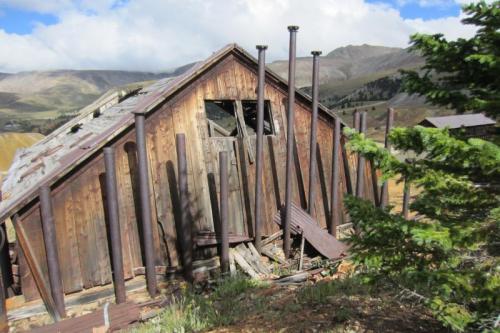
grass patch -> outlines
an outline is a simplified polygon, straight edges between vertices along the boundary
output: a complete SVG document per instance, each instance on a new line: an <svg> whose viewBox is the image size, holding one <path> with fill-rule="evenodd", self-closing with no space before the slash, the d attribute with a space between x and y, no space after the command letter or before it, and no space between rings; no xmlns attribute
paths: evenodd
<svg viewBox="0 0 500 333"><path fill-rule="evenodd" d="M264 310L266 306L265 300L254 293L256 289L266 288L268 284L257 280L253 280L241 275L237 275L223 279L218 282L213 292L208 295L198 294L191 289L187 289L182 296L166 309L157 317L128 331L128 332L133 333L166 332L188 332L199 331L211 328L230 325L234 323L243 316L248 315L249 312L258 312Z"/></svg>
<svg viewBox="0 0 500 333"><path fill-rule="evenodd" d="M321 304L329 302L329 297L338 296L370 295L372 287L364 283L359 276L353 276L340 279L333 280L326 282L321 282L314 285L303 287L298 294L298 299L300 303L317 304Z"/></svg>

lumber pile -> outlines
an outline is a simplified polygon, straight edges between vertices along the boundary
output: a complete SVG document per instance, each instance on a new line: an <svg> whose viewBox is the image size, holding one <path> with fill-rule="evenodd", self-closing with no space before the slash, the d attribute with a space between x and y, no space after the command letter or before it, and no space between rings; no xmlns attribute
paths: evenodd
<svg viewBox="0 0 500 333"><path fill-rule="evenodd" d="M232 262L236 263L244 272L253 278L260 279L269 276L272 272L268 264L264 262L252 243L242 243L237 246L230 249L230 267Z"/></svg>

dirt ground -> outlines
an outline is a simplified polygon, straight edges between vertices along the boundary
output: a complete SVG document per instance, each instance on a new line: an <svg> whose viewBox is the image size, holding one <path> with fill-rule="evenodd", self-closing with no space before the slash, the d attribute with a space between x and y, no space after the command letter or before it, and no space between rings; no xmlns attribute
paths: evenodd
<svg viewBox="0 0 500 333"><path fill-rule="evenodd" d="M367 295L348 295L329 296L324 303L304 302L300 299L300 287L292 286L272 286L268 288L250 292L241 297L241 302L253 302L263 298L266 305L262 307L262 311L251 311L244 314L236 324L230 326L216 329L209 332L340 332L367 332L384 332L388 333L397 332L421 333L446 332L446 330L421 307L404 305L390 295L379 295L375 297Z"/></svg>

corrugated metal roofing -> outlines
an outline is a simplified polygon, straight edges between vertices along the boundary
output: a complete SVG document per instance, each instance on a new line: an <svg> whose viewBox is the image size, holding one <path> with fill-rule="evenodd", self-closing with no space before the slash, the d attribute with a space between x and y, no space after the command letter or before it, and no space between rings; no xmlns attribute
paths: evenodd
<svg viewBox="0 0 500 333"><path fill-rule="evenodd" d="M134 113L150 111L168 97L184 87L215 63L231 52L236 52L256 64L257 60L243 49L235 44L230 44L218 51L204 61L196 64L182 74L176 77L163 79L141 90L136 94L114 105L110 99L104 99L101 104L109 106L97 117L92 117L96 102L84 109L81 115L73 119L30 148L19 150L16 155L2 186L3 201L0 202L0 224L6 218L13 214L21 207L37 197L39 187L44 184L51 185L64 176L128 127L134 124ZM266 75L270 75L279 82L286 85L286 80L266 68ZM332 117L336 117L332 112L320 104L320 111ZM310 101L310 97L296 89L296 94ZM79 127L78 131L72 133L71 128Z"/></svg>
<svg viewBox="0 0 500 333"><path fill-rule="evenodd" d="M443 128L447 127L452 129L456 128L467 127L471 127L489 125L494 125L496 124L495 120L489 118L482 114L464 114L462 115L457 115L438 117L429 117L424 120L429 122L437 128Z"/></svg>

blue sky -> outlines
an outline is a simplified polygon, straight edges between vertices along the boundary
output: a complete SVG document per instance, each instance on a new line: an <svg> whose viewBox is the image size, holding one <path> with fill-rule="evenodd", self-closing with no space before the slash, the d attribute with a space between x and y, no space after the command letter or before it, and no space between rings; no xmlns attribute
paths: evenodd
<svg viewBox="0 0 500 333"><path fill-rule="evenodd" d="M257 44L268 44L268 61L286 58L288 45L286 27L291 24L300 25L297 55L308 55L311 50L321 49L326 53L340 46L367 44L405 48L409 46L409 36L414 33L442 33L449 39L472 36L474 29L461 23L462 15L459 4L468 0L237 0L0 0L0 72L14 72L30 70L73 69L115 69L160 71L203 59L226 44L235 42L252 52Z"/></svg>
<svg viewBox="0 0 500 333"><path fill-rule="evenodd" d="M367 3L378 4L386 4L398 10L402 18L407 19L416 19L420 18L425 20L459 16L460 11L460 6L456 1L436 0L427 0L422 1L416 0L366 0ZM38 24L51 25L58 23L58 16L54 13L45 13L34 10L21 9L14 5L10 4L4 4L0 1L0 28L9 33L24 35L31 33ZM110 6L111 10L116 9L125 5L126 1L117 1ZM94 14L91 10L87 13Z"/></svg>
<svg viewBox="0 0 500 333"><path fill-rule="evenodd" d="M26 10L3 6L0 6L0 29L2 29L8 33L12 33L24 35L31 33L36 25L40 24L49 25L56 24L58 21L57 15L40 13L39 12Z"/></svg>

